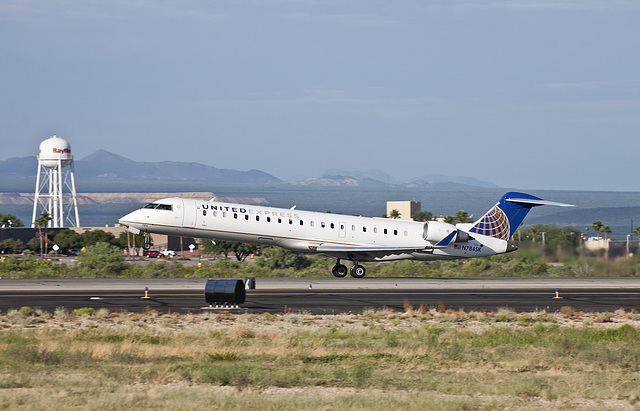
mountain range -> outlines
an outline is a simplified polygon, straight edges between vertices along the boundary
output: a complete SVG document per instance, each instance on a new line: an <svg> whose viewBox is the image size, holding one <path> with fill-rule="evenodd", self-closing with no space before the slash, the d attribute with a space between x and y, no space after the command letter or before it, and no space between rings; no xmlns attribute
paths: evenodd
<svg viewBox="0 0 640 411"><path fill-rule="evenodd" d="M284 181L261 170L240 171L229 169L222 169L200 163L171 161L151 162L138 162L104 150L99 150L75 162L76 179L81 180L97 179L103 181L115 180L182 181L226 183L279 183ZM373 186L396 185L410 187L426 187L442 185L460 185L476 187L497 188L495 184L478 180L470 177L450 176L435 174L428 174L404 181L399 181L382 171L375 170L363 171L349 171L332 169L325 172L323 176L287 182L294 185L341 186ZM34 155L25 157L16 157L0 161L0 174L4 177L35 177L37 170L37 159Z"/></svg>
<svg viewBox="0 0 640 411"><path fill-rule="evenodd" d="M178 162L172 161L150 162L138 162L104 150L99 150L80 160L76 160L74 166L77 179L100 179L105 180L114 179L149 180L199 181L241 183L245 182L258 183L269 183L280 182L283 181L267 173L258 170L240 171L228 169L220 169L215 167L193 162ZM0 161L0 173L4 176L20 176L24 177L35 176L37 171L37 156L28 156Z"/></svg>

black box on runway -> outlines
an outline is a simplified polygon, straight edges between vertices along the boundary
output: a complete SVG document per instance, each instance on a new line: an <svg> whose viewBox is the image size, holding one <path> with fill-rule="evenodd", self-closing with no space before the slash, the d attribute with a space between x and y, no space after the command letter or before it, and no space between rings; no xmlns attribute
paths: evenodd
<svg viewBox="0 0 640 411"><path fill-rule="evenodd" d="M205 301L211 306L222 306L227 305L232 306L236 306L245 302L246 293L244 281L237 279L209 279L205 286Z"/></svg>

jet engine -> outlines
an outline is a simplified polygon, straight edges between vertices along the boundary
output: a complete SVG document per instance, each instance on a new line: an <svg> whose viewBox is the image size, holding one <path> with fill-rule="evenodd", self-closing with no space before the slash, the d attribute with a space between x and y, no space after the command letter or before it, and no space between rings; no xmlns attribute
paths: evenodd
<svg viewBox="0 0 640 411"><path fill-rule="evenodd" d="M451 233L456 232L455 237L449 242L468 242L472 237L466 232L458 230L456 226L447 223L436 221L428 221L424 223L423 236L424 239L432 243L438 243L448 237Z"/></svg>

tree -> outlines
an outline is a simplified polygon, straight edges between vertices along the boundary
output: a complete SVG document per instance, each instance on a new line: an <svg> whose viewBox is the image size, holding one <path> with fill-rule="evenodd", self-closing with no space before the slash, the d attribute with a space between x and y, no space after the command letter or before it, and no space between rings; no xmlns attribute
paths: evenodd
<svg viewBox="0 0 640 411"><path fill-rule="evenodd" d="M538 224L522 229L524 236L533 238L534 233L545 233L545 247L547 251L562 249L566 251L576 251L580 244L580 232L577 228L568 226L559 227L554 225L546 224Z"/></svg>
<svg viewBox="0 0 640 411"><path fill-rule="evenodd" d="M120 234L117 240L118 244L121 248L126 248L130 246L138 247L142 247L144 243L144 237L142 234L138 235L133 234L128 232L124 232Z"/></svg>
<svg viewBox="0 0 640 411"><path fill-rule="evenodd" d="M454 224L454 217L449 215L448 215L444 217L444 222L450 224Z"/></svg>
<svg viewBox="0 0 640 411"><path fill-rule="evenodd" d="M257 253L259 248L258 246L252 244L224 241L216 241L215 244L211 241L202 239L200 243L205 253L214 254L224 254L225 260L232 251L238 261L244 261L249 255Z"/></svg>
<svg viewBox="0 0 640 411"><path fill-rule="evenodd" d="M63 253L68 250L76 248L81 248L83 245L83 240L81 235L72 230L68 229L61 229L54 237L52 241L60 247Z"/></svg>
<svg viewBox="0 0 640 411"><path fill-rule="evenodd" d="M413 220L422 222L429 221L431 220L433 216L431 212L427 211L422 211L415 213L412 217Z"/></svg>
<svg viewBox="0 0 640 411"><path fill-rule="evenodd" d="M401 213L396 209L394 209L390 212L389 217L389 218L394 219L399 219L401 217Z"/></svg>
<svg viewBox="0 0 640 411"><path fill-rule="evenodd" d="M455 221L462 223L464 223L468 222L469 218L469 216L467 212L463 210L459 210L461 211L456 212L455 219Z"/></svg>
<svg viewBox="0 0 640 411"><path fill-rule="evenodd" d="M46 249L48 249L47 228L48 222L53 219L48 212L44 212L35 220L34 224L38 227L40 243L40 258L44 257L43 256L43 252L46 252ZM43 240L42 227L46 228L45 229L45 235ZM43 241L46 241L45 247L43 247Z"/></svg>
<svg viewBox="0 0 640 411"><path fill-rule="evenodd" d="M25 245L24 244L21 240L8 239L0 243L0 250L4 253L13 253L20 252L24 249Z"/></svg>
<svg viewBox="0 0 640 411"><path fill-rule="evenodd" d="M602 229L603 225L603 224L601 221L597 220L593 222L591 227L593 228L596 233L596 235L599 239L600 235L600 230Z"/></svg>
<svg viewBox="0 0 640 411"><path fill-rule="evenodd" d="M640 240L640 226L637 226L634 230L634 231L639 238L639 242Z"/></svg>
<svg viewBox="0 0 640 411"><path fill-rule="evenodd" d="M607 234L611 233L612 231L609 226L605 225L604 224L601 228L601 230L604 234L604 238L606 242L607 239Z"/></svg>
<svg viewBox="0 0 640 411"><path fill-rule="evenodd" d="M279 269L288 268L301 269L311 265L311 260L303 255L293 252L293 251L273 246L275 247L263 247L261 257L255 262L260 266L266 267L270 269Z"/></svg>
<svg viewBox="0 0 640 411"><path fill-rule="evenodd" d="M117 275L129 268L124 258L123 254L118 247L105 242L100 242L95 244L87 246L85 252L79 254L78 258L79 262L79 272L85 276L106 277L112 275Z"/></svg>
<svg viewBox="0 0 640 411"><path fill-rule="evenodd" d="M113 234L106 232L103 230L92 230L84 232L81 236L84 242L85 246L93 245L100 242L104 242L113 245L119 245L118 241Z"/></svg>
<svg viewBox="0 0 640 411"><path fill-rule="evenodd" d="M20 219L13 214L11 213L0 213L0 226L9 227L24 227L24 225Z"/></svg>

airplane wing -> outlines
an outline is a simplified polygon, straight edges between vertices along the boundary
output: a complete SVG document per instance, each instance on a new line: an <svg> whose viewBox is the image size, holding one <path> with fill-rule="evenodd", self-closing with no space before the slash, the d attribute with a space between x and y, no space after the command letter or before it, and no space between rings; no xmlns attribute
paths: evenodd
<svg viewBox="0 0 640 411"><path fill-rule="evenodd" d="M354 246L321 244L316 247L317 252L341 258L346 258L363 260L378 258L382 258L388 256L394 256L416 252L431 250L430 248L418 247L400 247L378 246Z"/></svg>

